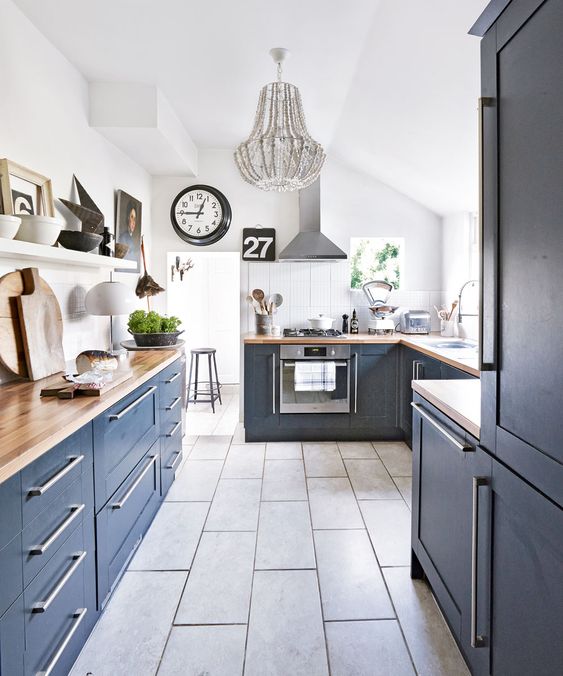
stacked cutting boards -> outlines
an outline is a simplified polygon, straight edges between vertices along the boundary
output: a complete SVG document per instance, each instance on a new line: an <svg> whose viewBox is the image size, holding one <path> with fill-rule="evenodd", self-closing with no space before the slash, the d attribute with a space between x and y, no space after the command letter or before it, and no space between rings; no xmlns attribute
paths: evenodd
<svg viewBox="0 0 563 676"><path fill-rule="evenodd" d="M9 273L0 278L0 362L15 375L34 381L65 370L65 363L62 343L63 327L61 309L52 289L40 276L36 268L28 268Z"/></svg>

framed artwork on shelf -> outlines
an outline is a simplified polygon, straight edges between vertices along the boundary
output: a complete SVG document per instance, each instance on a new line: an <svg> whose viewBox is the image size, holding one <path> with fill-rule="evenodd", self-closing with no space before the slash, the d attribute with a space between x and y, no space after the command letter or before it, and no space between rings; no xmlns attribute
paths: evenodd
<svg viewBox="0 0 563 676"><path fill-rule="evenodd" d="M54 217L55 212L51 180L45 176L5 158L0 160L0 213L11 215L27 214Z"/></svg>
<svg viewBox="0 0 563 676"><path fill-rule="evenodd" d="M123 258L126 260L131 260L136 262L136 268L133 270L116 269L117 272L127 272L140 273L140 268L142 221L142 202L122 190L117 190L116 217L115 240L117 244L122 244L128 247L127 251Z"/></svg>

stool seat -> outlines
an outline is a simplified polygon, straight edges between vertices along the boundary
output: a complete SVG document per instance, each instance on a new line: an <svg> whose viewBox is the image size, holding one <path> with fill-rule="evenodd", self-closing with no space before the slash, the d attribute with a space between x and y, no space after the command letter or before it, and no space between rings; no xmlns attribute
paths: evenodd
<svg viewBox="0 0 563 676"><path fill-rule="evenodd" d="M186 410L188 407L189 403L211 403L213 413L215 413L215 402L218 398L220 404L222 405L220 390L221 386L219 382L216 361L216 349L207 347L190 349L191 355L190 368L187 389L187 397ZM207 356L209 379L208 381L199 381L199 361L200 355ZM195 378L192 386L192 373L195 364ZM210 389L205 389L201 387L202 383L207 383ZM202 395L209 396L209 399L201 399Z"/></svg>

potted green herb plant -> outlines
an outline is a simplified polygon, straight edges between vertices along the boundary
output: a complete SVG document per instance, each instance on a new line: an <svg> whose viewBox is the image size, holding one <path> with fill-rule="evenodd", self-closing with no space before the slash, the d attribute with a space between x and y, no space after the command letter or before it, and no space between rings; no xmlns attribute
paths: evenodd
<svg viewBox="0 0 563 676"><path fill-rule="evenodd" d="M180 319L174 316L168 317L161 315L154 311L146 312L143 310L136 310L130 314L128 324L128 330L133 336L138 347L152 347L171 346L176 344L178 337L183 331L177 330L181 323Z"/></svg>

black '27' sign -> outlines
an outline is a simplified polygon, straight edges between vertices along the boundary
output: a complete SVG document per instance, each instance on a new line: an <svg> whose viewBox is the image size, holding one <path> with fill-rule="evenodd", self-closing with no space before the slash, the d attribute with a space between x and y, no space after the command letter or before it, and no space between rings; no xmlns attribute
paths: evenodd
<svg viewBox="0 0 563 676"><path fill-rule="evenodd" d="M275 261L275 228L263 228L255 227L253 228L243 228L242 258L244 261L265 262L270 262Z"/></svg>

